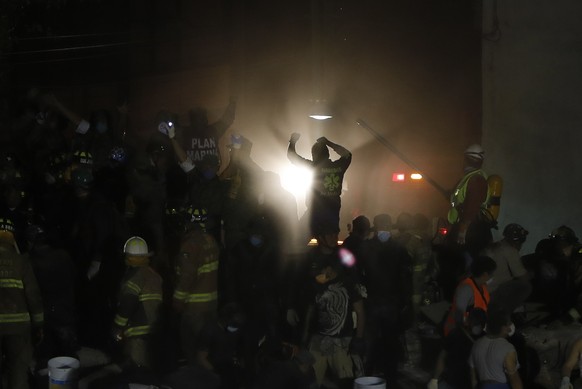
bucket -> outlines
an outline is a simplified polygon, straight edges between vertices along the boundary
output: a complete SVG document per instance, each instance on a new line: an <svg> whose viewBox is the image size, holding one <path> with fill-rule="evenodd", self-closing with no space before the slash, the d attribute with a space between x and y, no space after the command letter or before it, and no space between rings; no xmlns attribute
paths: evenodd
<svg viewBox="0 0 582 389"><path fill-rule="evenodd" d="M78 370L80 366L79 360L71 357L56 357L48 360L49 389L76 389L77 387Z"/></svg>
<svg viewBox="0 0 582 389"><path fill-rule="evenodd" d="M370 376L365 377L360 377L355 379L353 389L386 389L386 382L383 378Z"/></svg>

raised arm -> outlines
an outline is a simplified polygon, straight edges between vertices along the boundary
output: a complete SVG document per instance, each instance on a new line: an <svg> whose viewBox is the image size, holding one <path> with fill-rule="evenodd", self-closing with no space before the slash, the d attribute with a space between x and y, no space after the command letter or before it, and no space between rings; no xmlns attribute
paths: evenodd
<svg viewBox="0 0 582 389"><path fill-rule="evenodd" d="M343 158L351 158L352 155L351 152L344 147L329 140L325 137L321 137L316 141L321 142L323 142L334 151Z"/></svg>
<svg viewBox="0 0 582 389"><path fill-rule="evenodd" d="M309 160L302 157L297 154L295 145L301 135L298 133L293 133L290 138L287 152L287 156L290 162L296 165L303 166L311 166L312 162Z"/></svg>

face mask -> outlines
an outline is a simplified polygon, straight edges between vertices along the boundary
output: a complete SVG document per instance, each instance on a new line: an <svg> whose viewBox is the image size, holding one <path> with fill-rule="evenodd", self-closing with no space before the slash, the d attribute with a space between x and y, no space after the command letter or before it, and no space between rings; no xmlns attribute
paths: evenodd
<svg viewBox="0 0 582 389"><path fill-rule="evenodd" d="M514 335L516 330L514 323L511 323L510 328L510 332L509 330L508 336L510 337Z"/></svg>
<svg viewBox="0 0 582 389"><path fill-rule="evenodd" d="M491 285L494 279L493 277L488 280L486 282L487 285Z"/></svg>
<svg viewBox="0 0 582 389"><path fill-rule="evenodd" d="M239 329L238 327L232 326L227 326L227 328L226 328L228 332L232 333L236 333Z"/></svg>
<svg viewBox="0 0 582 389"><path fill-rule="evenodd" d="M250 238L250 242L254 247L258 247L262 245L263 242L263 238L259 235L252 235Z"/></svg>
<svg viewBox="0 0 582 389"><path fill-rule="evenodd" d="M377 235L378 239L382 242L387 242L390 238L391 235L389 231L378 231Z"/></svg>

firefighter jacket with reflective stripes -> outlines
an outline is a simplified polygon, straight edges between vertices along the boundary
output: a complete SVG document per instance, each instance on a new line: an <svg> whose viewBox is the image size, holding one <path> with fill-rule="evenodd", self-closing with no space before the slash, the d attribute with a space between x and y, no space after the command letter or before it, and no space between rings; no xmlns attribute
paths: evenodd
<svg viewBox="0 0 582 389"><path fill-rule="evenodd" d="M481 285L481 291L477 286L474 280L470 277L463 280L458 286L465 285L470 286L473 293L474 302L472 306L467 307L464 313L463 321L465 321L469 315L469 311L474 308L479 308L487 312L487 308L490 300L490 295L486 284ZM457 306L456 297L455 297L444 324L444 333L446 337L450 332L456 326L455 315L458 309Z"/></svg>
<svg viewBox="0 0 582 389"><path fill-rule="evenodd" d="M121 286L117 313L114 320L114 324L118 327L122 329L124 337L133 337L146 335L150 333L159 316L160 307L162 302L162 277L149 266L142 267L130 267L127 272Z"/></svg>
<svg viewBox="0 0 582 389"><path fill-rule="evenodd" d="M219 259L219 247L215 239L209 234L200 230L194 230L187 233L184 237L181 244L181 249L177 263L176 270L176 287L173 296L174 301L179 305L183 305L184 312L190 312L195 313L212 311L217 309L217 283Z"/></svg>
<svg viewBox="0 0 582 389"><path fill-rule="evenodd" d="M482 177L487 181L488 176L482 169L476 169L478 170L473 170L465 174L456 186L455 190L451 196L450 201L451 207L448 214L448 219L449 223L453 224L459 221L463 212L463 206L467 197L467 189L469 182L474 176L478 175ZM481 211L486 210L490 195L490 190L488 187L486 197L481 205Z"/></svg>
<svg viewBox="0 0 582 389"><path fill-rule="evenodd" d="M42 326L44 319L41 295L31 264L27 256L23 255L17 254L11 246L0 245L0 334L15 334L30 330L30 324L37 326Z"/></svg>

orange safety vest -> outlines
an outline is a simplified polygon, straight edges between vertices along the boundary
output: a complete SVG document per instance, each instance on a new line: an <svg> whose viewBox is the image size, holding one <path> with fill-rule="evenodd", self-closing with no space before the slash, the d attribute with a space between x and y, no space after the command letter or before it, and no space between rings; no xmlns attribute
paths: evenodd
<svg viewBox="0 0 582 389"><path fill-rule="evenodd" d="M469 277L460 282L459 286L464 285L469 285L472 290L474 298L474 303L472 307L468 307L464 314L464 319L466 320L469 314L470 308L478 308L483 309L486 313L490 299L490 295L486 285L482 285L482 291L478 288L473 278ZM444 324L444 335L447 336L451 330L455 328L456 324L455 319L455 312L457 311L456 298L453 301L452 305L446 320Z"/></svg>

